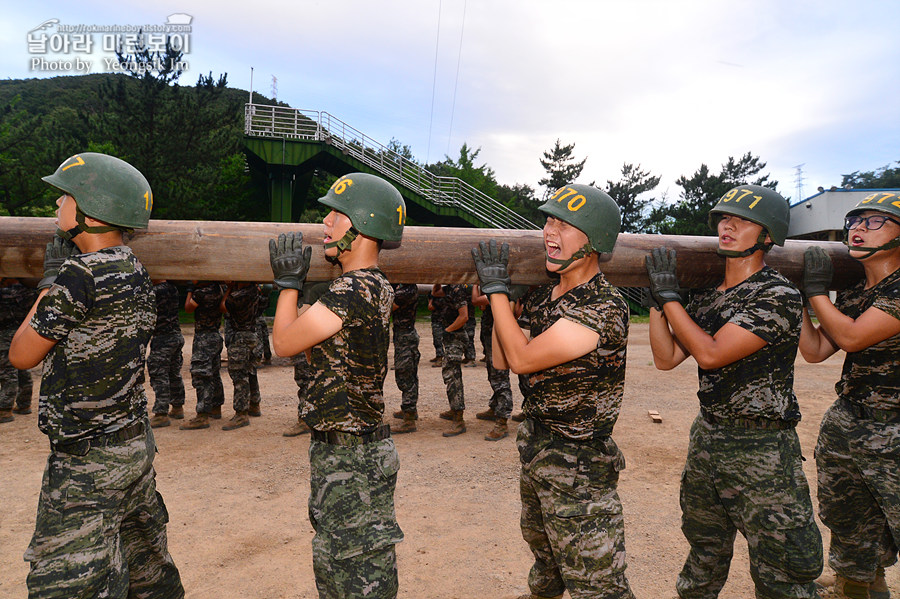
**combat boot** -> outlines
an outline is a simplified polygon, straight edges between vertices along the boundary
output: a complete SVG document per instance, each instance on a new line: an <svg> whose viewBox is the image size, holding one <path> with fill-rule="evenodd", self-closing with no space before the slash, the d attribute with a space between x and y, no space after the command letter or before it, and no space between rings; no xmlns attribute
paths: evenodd
<svg viewBox="0 0 900 599"><path fill-rule="evenodd" d="M260 417L261 415L260 403L249 403L248 415L251 417Z"/></svg>
<svg viewBox="0 0 900 599"><path fill-rule="evenodd" d="M496 418L494 427L484 438L485 440L492 441L498 441L509 436L507 425L507 418Z"/></svg>
<svg viewBox="0 0 900 599"><path fill-rule="evenodd" d="M493 421L497 420L497 415L491 407L486 410L478 413L476 413L476 418L480 420Z"/></svg>
<svg viewBox="0 0 900 599"><path fill-rule="evenodd" d="M862 582L850 580L839 575L836 575L835 582L832 595L833 599L869 599L869 584Z"/></svg>
<svg viewBox="0 0 900 599"><path fill-rule="evenodd" d="M12 414L12 408L8 409L0 409L0 423L13 422L14 418Z"/></svg>
<svg viewBox="0 0 900 599"><path fill-rule="evenodd" d="M452 410L453 417L452 418L452 424L450 430L443 433L443 437L451 437L459 435L466 432L466 426L463 418L464 410Z"/></svg>
<svg viewBox="0 0 900 599"><path fill-rule="evenodd" d="M435 361L432 361L432 367L435 368L441 368L443 365L443 358L439 358Z"/></svg>
<svg viewBox="0 0 900 599"><path fill-rule="evenodd" d="M222 426L222 430L228 431L247 426L249 426L250 423L248 411L237 411L228 423Z"/></svg>
<svg viewBox="0 0 900 599"><path fill-rule="evenodd" d="M208 413L209 418L216 419L221 419L221 405L215 407L211 410Z"/></svg>
<svg viewBox="0 0 900 599"><path fill-rule="evenodd" d="M30 406L26 405L27 406L18 406L12 409L12 413L15 414L24 415L31 414L32 410Z"/></svg>
<svg viewBox="0 0 900 599"><path fill-rule="evenodd" d="M414 432L417 430L416 421L416 417L412 413L404 414L403 421L400 425L392 426L391 431L392 434L401 434Z"/></svg>
<svg viewBox="0 0 900 599"><path fill-rule="evenodd" d="M282 436L287 437L294 437L310 433L311 429L306 423L301 420L298 420L288 429L282 433Z"/></svg>
<svg viewBox="0 0 900 599"><path fill-rule="evenodd" d="M179 419L179 420L184 418L184 411L183 406L179 405L180 406L170 406L169 415L170 419Z"/></svg>
<svg viewBox="0 0 900 599"><path fill-rule="evenodd" d="M556 596L548 597L541 596L528 593L517 597L517 599L562 599L563 595L561 594Z"/></svg>
<svg viewBox="0 0 900 599"><path fill-rule="evenodd" d="M411 414L414 420L418 420L417 410L408 413L401 410L393 412L393 418L401 420L405 420L407 414Z"/></svg>
<svg viewBox="0 0 900 599"><path fill-rule="evenodd" d="M521 422L525 420L525 416L523 412L517 412L511 416L511 420L512 420L516 422Z"/></svg>
<svg viewBox="0 0 900 599"><path fill-rule="evenodd" d="M150 424L151 428L159 428L166 427L170 426L170 422L169 417L165 414L154 414L150 420Z"/></svg>
<svg viewBox="0 0 900 599"><path fill-rule="evenodd" d="M890 599L890 591L886 583L885 576L885 569L882 567L878 567L874 581L869 586L869 599Z"/></svg>
<svg viewBox="0 0 900 599"><path fill-rule="evenodd" d="M451 410L447 410L440 413L439 416L442 419L453 421L453 416L454 412L451 408Z"/></svg>
<svg viewBox="0 0 900 599"><path fill-rule="evenodd" d="M209 428L209 415L206 413L198 413L196 416L180 426L179 430L192 430Z"/></svg>

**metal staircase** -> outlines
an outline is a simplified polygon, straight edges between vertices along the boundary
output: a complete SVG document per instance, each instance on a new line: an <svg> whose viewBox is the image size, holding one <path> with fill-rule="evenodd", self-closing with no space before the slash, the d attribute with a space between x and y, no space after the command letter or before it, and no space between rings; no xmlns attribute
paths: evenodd
<svg viewBox="0 0 900 599"><path fill-rule="evenodd" d="M414 162L372 139L326 112L248 103L245 107L245 135L255 137L302 141L323 142L356 159L386 178L414 192L435 206L453 207L469 214L493 228L512 229L540 229L540 227L458 178L437 176Z"/></svg>

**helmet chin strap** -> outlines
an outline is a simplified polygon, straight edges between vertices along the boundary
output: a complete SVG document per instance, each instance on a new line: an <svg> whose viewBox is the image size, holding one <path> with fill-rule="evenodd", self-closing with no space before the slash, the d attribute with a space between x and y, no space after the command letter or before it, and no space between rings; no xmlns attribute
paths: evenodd
<svg viewBox="0 0 900 599"><path fill-rule="evenodd" d="M351 226L341 239L326 243L325 245L325 249L336 248L338 249L338 255L343 252L349 250L352 243L357 237L359 233L355 228Z"/></svg>
<svg viewBox="0 0 900 599"><path fill-rule="evenodd" d="M83 232L94 234L104 233L114 231L122 231L129 232L134 229L124 228L110 225L94 226L88 226L86 223L86 215L77 207L75 216L77 224L68 230L57 229L56 234L61 237L67 240L72 240L78 235Z"/></svg>
<svg viewBox="0 0 900 599"><path fill-rule="evenodd" d="M760 233L756 243L748 249L742 251L717 249L716 253L721 256L728 258L746 257L751 255L761 249L765 253L769 251L774 246L773 242L766 243L767 232L764 228Z"/></svg>
<svg viewBox="0 0 900 599"><path fill-rule="evenodd" d="M565 260L558 259L547 256L547 261L553 264L561 265L557 272L559 272L565 269L575 261L580 259L588 255L593 252L590 243L587 243L569 258Z"/></svg>
<svg viewBox="0 0 900 599"><path fill-rule="evenodd" d="M859 259L865 259L870 257L879 251L891 249L900 246L900 236L899 236L888 242L880 246L874 247L851 247L849 243L849 230L845 228L842 242L847 246L849 250L856 251L863 251L867 253Z"/></svg>

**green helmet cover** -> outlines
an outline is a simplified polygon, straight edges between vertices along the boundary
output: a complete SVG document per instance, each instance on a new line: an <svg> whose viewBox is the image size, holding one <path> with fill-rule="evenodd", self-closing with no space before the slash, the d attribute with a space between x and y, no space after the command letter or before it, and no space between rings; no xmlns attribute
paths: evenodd
<svg viewBox="0 0 900 599"><path fill-rule="evenodd" d="M541 212L570 224L580 230L588 237L590 249L599 253L609 252L613 250L621 225L621 217L619 208L615 202L608 194L593 186L581 184L570 184L559 189L539 208Z"/></svg>
<svg viewBox="0 0 900 599"><path fill-rule="evenodd" d="M63 162L52 175L41 177L44 181L74 198L79 211L85 215L122 229L140 229L147 228L153 204L152 190L145 177L134 167L121 159L101 153L84 152L72 156ZM91 228L81 225L83 229L92 233Z"/></svg>
<svg viewBox="0 0 900 599"><path fill-rule="evenodd" d="M897 193L885 191L881 191L870 194L858 202L856 206L846 213L846 217L857 215L866 211L874 211L881 212L900 219L900 197ZM851 249L858 251L867 251L866 258L878 251L889 249L900 246L900 235L892 240L883 245L875 247L856 247ZM843 229L843 243L849 247L849 230L845 225Z"/></svg>
<svg viewBox="0 0 900 599"><path fill-rule="evenodd" d="M733 215L760 225L776 245L783 246L786 238L790 220L789 203L777 192L771 189L757 185L741 185L731 189L723 195L709 213L708 221L711 229L716 232L718 223L722 215ZM771 247L760 246L766 251ZM753 247L753 251L759 248Z"/></svg>
<svg viewBox="0 0 900 599"><path fill-rule="evenodd" d="M324 197L317 199L320 203L346 215L359 233L383 241L382 249L399 248L406 219L406 206L401 194L392 184L381 178L370 174L357 172L345 175L336 180Z"/></svg>

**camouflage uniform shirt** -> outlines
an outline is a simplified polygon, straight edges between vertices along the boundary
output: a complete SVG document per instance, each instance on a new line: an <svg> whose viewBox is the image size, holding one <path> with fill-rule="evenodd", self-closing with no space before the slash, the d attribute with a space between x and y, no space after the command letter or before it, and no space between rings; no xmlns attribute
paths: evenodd
<svg viewBox="0 0 900 599"><path fill-rule="evenodd" d="M900 354L900 335L896 335L859 351L847 353L843 366L841 378L835 388L838 395L855 403L882 410L900 410L900 369L894 361ZM836 305L841 312L855 319L869 308L874 307L900 320L900 270L897 270L870 289L864 289L865 280L838 294Z"/></svg>
<svg viewBox="0 0 900 599"><path fill-rule="evenodd" d="M118 430L146 414L146 398L143 387L146 349L155 325L155 297L150 279L145 269L127 246L117 246L90 253L74 255L64 262L55 283L41 300L30 324L40 335L58 342L45 359L40 394L38 426L54 442L68 442Z"/></svg>
<svg viewBox="0 0 900 599"><path fill-rule="evenodd" d="M442 326L446 329L459 317L459 309L468 305L469 299L464 285L444 285L443 289L445 296L437 299L443 299L440 313Z"/></svg>
<svg viewBox="0 0 900 599"><path fill-rule="evenodd" d="M220 310L220 304L224 293L221 284L215 282L211 282L204 285L196 287L191 296L198 306L194 311L195 327L195 331L200 330L218 330L221 324L223 316Z"/></svg>
<svg viewBox="0 0 900 599"><path fill-rule="evenodd" d="M242 288L234 288L225 300L225 305L227 312L231 319L235 332L243 331L248 332L255 332L256 328L256 322L259 306L259 292L256 285L250 285Z"/></svg>
<svg viewBox="0 0 900 599"><path fill-rule="evenodd" d="M415 328L416 313L418 302L418 287L414 284L393 284L394 298L393 302L399 307L392 313L393 321L393 327L395 335L400 331L406 331Z"/></svg>
<svg viewBox="0 0 900 599"><path fill-rule="evenodd" d="M383 386L387 371L387 357L389 342L389 320L394 297L392 288L381 270L376 267L351 271L335 279L318 301L342 319L343 327L338 333L313 347L311 364L315 373L307 395L310 406L304 417L309 427L324 431L333 430L352 433L367 433L381 425L384 408Z"/></svg>
<svg viewBox="0 0 900 599"><path fill-rule="evenodd" d="M178 292L176 286L167 280L154 286L154 291L156 298L156 308L157 312L156 325L153 335L158 336L170 334L181 334L180 325L178 316L180 307Z"/></svg>
<svg viewBox="0 0 900 599"><path fill-rule="evenodd" d="M538 420L554 432L570 439L581 440L609 436L618 417L624 389L627 338L629 321L627 304L617 291L607 281L601 272L589 281L571 290L554 300L551 295L554 284L548 284L537 288L526 296L522 317L528 324L533 339L562 318L577 323L599 334L597 347L583 356L560 365L527 375L529 391L524 400L524 411L527 416Z"/></svg>
<svg viewBox="0 0 900 599"><path fill-rule="evenodd" d="M15 331L28 314L38 294L36 289L29 288L18 282L5 287L0 287L0 328L5 329L10 327Z"/></svg>
<svg viewBox="0 0 900 599"><path fill-rule="evenodd" d="M713 335L726 324L733 323L763 339L767 343L764 347L742 359L720 368L711 370L699 369L699 386L698 395L702 408L712 416L725 419L757 419L800 421L800 413L798 403L793 391L794 362L798 348L802 311L801 294L787 279L770 267L766 266L732 288L722 291L713 288L697 291L685 308L691 317L706 333Z"/></svg>

